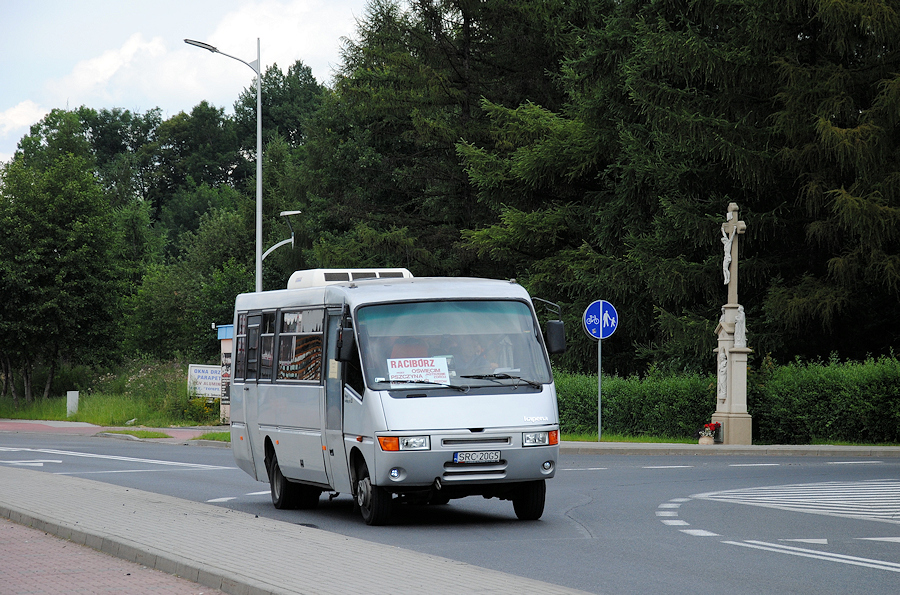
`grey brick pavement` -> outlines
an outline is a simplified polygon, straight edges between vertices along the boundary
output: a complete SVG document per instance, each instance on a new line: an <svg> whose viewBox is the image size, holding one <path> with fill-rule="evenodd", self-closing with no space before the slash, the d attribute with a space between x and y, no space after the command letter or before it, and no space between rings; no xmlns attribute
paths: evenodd
<svg viewBox="0 0 900 595"><path fill-rule="evenodd" d="M438 594L517 594L537 592L547 595L582 593L574 590L395 547L368 542L209 505L79 478L0 466L0 516L147 567L157 569L229 593L247 595L310 593L315 595L400 592Z"/></svg>

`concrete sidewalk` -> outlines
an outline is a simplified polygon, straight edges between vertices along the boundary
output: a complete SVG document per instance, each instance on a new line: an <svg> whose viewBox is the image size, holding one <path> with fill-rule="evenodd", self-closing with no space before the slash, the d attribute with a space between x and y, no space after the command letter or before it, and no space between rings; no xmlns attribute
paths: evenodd
<svg viewBox="0 0 900 595"><path fill-rule="evenodd" d="M118 557L229 593L253 595L303 593L318 594L379 593L400 592L456 595L460 593L521 595L526 592L539 592L546 595L582 593L572 589L506 574L435 556L365 541L205 504L84 479L0 465L0 516Z"/></svg>

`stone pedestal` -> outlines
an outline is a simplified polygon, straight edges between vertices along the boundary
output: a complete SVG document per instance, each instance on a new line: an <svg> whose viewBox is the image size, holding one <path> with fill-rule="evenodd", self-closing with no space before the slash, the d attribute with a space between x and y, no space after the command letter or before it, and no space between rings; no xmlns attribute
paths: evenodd
<svg viewBox="0 0 900 595"><path fill-rule="evenodd" d="M752 443L752 418L748 413L738 414L731 414L715 413L712 417L712 422L718 422L722 424L722 444L749 445Z"/></svg>
<svg viewBox="0 0 900 595"><path fill-rule="evenodd" d="M734 302L723 306L723 313L716 331L719 338L717 351L719 363L717 367L718 375L716 412L711 420L722 424L722 444L750 445L752 441L752 418L747 412L747 359L752 350L746 347L745 326L742 307Z"/></svg>

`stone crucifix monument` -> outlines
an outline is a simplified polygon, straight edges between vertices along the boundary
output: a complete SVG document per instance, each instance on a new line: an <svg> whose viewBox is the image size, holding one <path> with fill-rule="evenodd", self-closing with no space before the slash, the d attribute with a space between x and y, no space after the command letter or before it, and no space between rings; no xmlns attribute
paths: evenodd
<svg viewBox="0 0 900 595"><path fill-rule="evenodd" d="M746 222L738 220L738 205L730 202L727 209L726 220L721 227L721 239L724 249L723 268L724 284L728 286L727 302L722 308L722 313L715 331L718 337L717 358L717 378L716 411L711 420L722 424L723 444L750 445L752 437L752 418L747 412L747 357L753 351L746 346L746 321L743 307L738 303L738 236L746 232Z"/></svg>

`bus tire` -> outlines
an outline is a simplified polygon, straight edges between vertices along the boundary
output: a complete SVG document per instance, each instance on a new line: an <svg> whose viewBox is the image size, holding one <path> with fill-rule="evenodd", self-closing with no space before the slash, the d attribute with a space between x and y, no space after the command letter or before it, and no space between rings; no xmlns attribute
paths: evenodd
<svg viewBox="0 0 900 595"><path fill-rule="evenodd" d="M375 526L386 524L390 519L392 511L392 494L382 487L373 485L366 464L362 462L357 473L356 498L356 503L366 524Z"/></svg>
<svg viewBox="0 0 900 595"><path fill-rule="evenodd" d="M512 498L514 508L516 516L521 520L538 520L542 515L545 503L546 489L545 480L532 481L522 485L517 495Z"/></svg>
<svg viewBox="0 0 900 595"><path fill-rule="evenodd" d="M281 472L278 464L277 457L273 451L268 468L269 472L270 490L272 501L276 509L291 509L296 508L298 499L297 495L299 486L288 481Z"/></svg>

